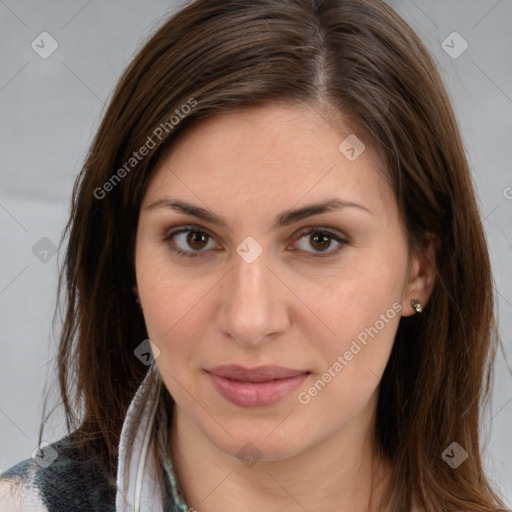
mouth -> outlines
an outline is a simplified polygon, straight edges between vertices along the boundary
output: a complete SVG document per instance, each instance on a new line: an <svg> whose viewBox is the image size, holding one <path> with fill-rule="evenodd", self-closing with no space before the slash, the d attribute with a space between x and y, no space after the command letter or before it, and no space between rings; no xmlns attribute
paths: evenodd
<svg viewBox="0 0 512 512"><path fill-rule="evenodd" d="M286 368L278 366L263 366L250 369L235 365L226 365L207 370L214 386L223 398L240 407L265 407L276 403L292 393L309 375L309 371Z"/></svg>

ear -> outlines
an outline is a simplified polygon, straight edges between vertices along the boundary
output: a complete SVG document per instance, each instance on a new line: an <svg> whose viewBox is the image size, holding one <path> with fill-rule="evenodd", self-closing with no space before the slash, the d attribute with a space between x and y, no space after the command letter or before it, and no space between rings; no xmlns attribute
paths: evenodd
<svg viewBox="0 0 512 512"><path fill-rule="evenodd" d="M132 290L136 297L135 301L136 301L137 304L140 304L140 299L137 285L133 285Z"/></svg>
<svg viewBox="0 0 512 512"><path fill-rule="evenodd" d="M410 316L416 313L410 301L414 300L419 302L424 309L434 288L437 272L435 261L435 257L439 246L439 240L433 233L428 233L425 237L425 243L420 250L411 255L409 265L409 270L406 283L404 289L402 304L402 316Z"/></svg>

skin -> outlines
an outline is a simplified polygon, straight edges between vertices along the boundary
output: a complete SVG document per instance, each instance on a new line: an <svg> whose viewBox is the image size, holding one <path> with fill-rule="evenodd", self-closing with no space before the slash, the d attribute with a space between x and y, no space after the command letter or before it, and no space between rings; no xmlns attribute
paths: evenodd
<svg viewBox="0 0 512 512"><path fill-rule="evenodd" d="M170 452L188 505L200 511L355 511L380 510L381 498L389 483L390 469L388 462L372 457L372 435L379 383L390 353L400 317L414 314L411 298L426 306L436 278L432 245L418 255L411 254L404 238L393 192L383 177L376 155L369 146L355 161L349 161L337 147L354 130L338 119L336 123L323 111L306 106L276 104L250 108L209 118L183 133L155 169L141 207L136 243L136 288L141 301L149 337L161 351L156 362L164 383L176 403L172 424ZM216 390L205 370L223 364L238 364L249 368L269 364L312 372L298 388L275 405L245 409L225 400ZM307 391L349 348L363 330L374 325L395 304L402 308L307 404L299 403L298 394ZM368 208L347 207L305 218L287 226L276 226L276 217L282 212L335 197ZM210 210L227 221L225 227L165 207L146 208L156 200L171 196ZM247 236L253 237L264 251L249 264L235 250ZM207 236L187 244L187 233L163 240L172 227L199 225ZM349 243L340 245L333 237L319 243L308 231L314 226L337 233ZM250 442L256 448L254 465L245 465L237 455ZM196 257L181 257L172 252L171 247L202 254Z"/></svg>

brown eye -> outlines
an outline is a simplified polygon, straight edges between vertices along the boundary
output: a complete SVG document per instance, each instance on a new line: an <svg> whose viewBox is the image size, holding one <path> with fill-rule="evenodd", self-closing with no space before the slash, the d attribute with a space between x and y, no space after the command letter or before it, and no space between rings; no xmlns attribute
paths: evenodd
<svg viewBox="0 0 512 512"><path fill-rule="evenodd" d="M207 252L208 249L218 247L217 245L213 243L213 238L203 230L196 227L183 227L169 233L164 237L164 241L168 242L169 247L172 251L181 256L186 256L193 257L200 256ZM209 242L213 245L208 246Z"/></svg>
<svg viewBox="0 0 512 512"><path fill-rule="evenodd" d="M300 236L296 245L298 245L300 250L314 256L328 256L335 255L344 245L348 245L349 242L339 234L328 231L318 228L312 228ZM336 245L333 250L329 250L333 244L333 240ZM306 243L302 243L302 240L306 240ZM315 249L312 251L309 249L311 248Z"/></svg>
<svg viewBox="0 0 512 512"><path fill-rule="evenodd" d="M324 251L330 247L331 243L331 239L327 236L324 235L326 234L313 234L309 236L311 241L311 246L320 251Z"/></svg>
<svg viewBox="0 0 512 512"><path fill-rule="evenodd" d="M192 249L197 250L203 249L206 245L208 241L208 235L204 233L197 231L189 231L189 232L186 238L187 243Z"/></svg>

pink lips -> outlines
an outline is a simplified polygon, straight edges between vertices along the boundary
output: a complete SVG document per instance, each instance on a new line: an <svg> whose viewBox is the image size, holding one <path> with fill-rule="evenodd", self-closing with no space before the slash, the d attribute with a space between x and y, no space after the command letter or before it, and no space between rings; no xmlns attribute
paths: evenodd
<svg viewBox="0 0 512 512"><path fill-rule="evenodd" d="M308 376L309 372L274 366L265 366L249 369L236 365L227 365L207 370L213 383L221 395L230 402L241 407L262 407L274 404L289 394Z"/></svg>

